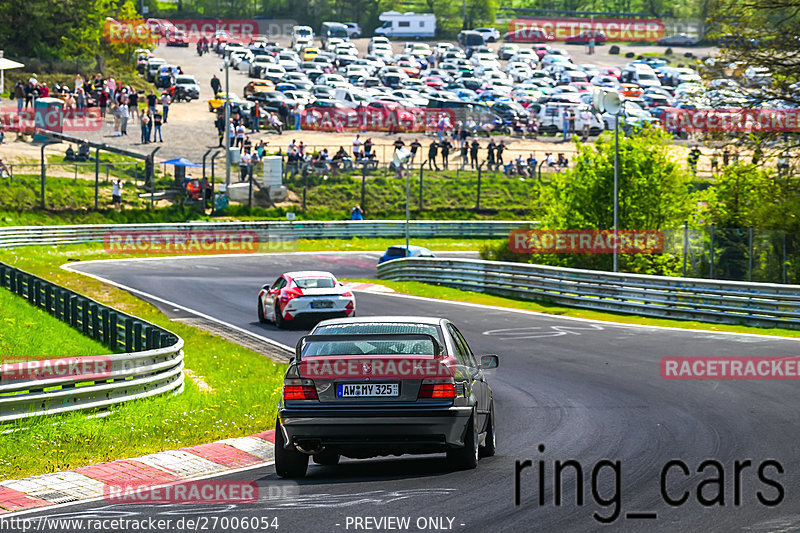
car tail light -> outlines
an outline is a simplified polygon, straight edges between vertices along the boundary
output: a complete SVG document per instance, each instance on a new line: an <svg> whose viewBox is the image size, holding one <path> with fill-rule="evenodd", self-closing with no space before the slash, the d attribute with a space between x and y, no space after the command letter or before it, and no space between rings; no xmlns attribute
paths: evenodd
<svg viewBox="0 0 800 533"><path fill-rule="evenodd" d="M347 298L352 298L353 296L353 294L352 293L348 291L349 292L345 292L340 296Z"/></svg>
<svg viewBox="0 0 800 533"><path fill-rule="evenodd" d="M287 302L295 298L299 297L303 295L302 290L298 288L293 288L283 292L280 297L281 302Z"/></svg>
<svg viewBox="0 0 800 533"><path fill-rule="evenodd" d="M447 382L423 382L420 388L418 395L418 399L429 398L456 398L456 387L453 381Z"/></svg>
<svg viewBox="0 0 800 533"><path fill-rule="evenodd" d="M318 397L315 384L314 384L313 380L305 379L293 379L284 381L283 392L283 396L284 400L318 400Z"/></svg>

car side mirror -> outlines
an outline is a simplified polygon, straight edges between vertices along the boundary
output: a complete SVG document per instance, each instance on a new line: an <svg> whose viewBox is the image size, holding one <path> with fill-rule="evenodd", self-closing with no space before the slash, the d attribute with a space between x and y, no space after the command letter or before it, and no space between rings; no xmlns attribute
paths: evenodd
<svg viewBox="0 0 800 533"><path fill-rule="evenodd" d="M483 355L481 358L480 369L491 369L499 367L499 357L496 355Z"/></svg>

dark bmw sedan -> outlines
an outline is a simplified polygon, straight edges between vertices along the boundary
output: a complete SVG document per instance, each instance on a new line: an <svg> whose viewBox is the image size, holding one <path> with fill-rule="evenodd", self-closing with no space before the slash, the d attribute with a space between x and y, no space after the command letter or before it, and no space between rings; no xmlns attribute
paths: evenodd
<svg viewBox="0 0 800 533"><path fill-rule="evenodd" d="M492 456L495 452L495 421L492 391L483 372L499 365L498 355L485 355L477 359L458 328L447 319L439 318L389 316L325 320L299 341L285 377L275 432L275 468L279 477L305 477L310 457L319 465L336 465L342 456L356 459L390 455L444 453L453 469L475 469L481 456Z"/></svg>

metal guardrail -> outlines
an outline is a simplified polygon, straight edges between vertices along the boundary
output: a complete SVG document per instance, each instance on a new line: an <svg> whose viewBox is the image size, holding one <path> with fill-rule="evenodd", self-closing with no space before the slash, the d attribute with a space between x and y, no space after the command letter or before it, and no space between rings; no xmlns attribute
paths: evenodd
<svg viewBox="0 0 800 533"><path fill-rule="evenodd" d="M515 263L456 259L410 258L390 261L377 266L380 279L434 283L456 288L532 300L541 300L575 307L645 316L794 329L800 329L800 285L785 285L708 280L605 272Z"/></svg>
<svg viewBox="0 0 800 533"><path fill-rule="evenodd" d="M261 239L289 240L298 238L309 239L367 237L401 238L405 235L405 220L365 220L361 221L314 221L214 222L190 222L186 223L95 225L0 227L0 248L28 245L76 244L103 242L104 237L113 231L135 232L172 231L246 231L256 233ZM489 237L502 238L507 237L510 231L526 223L515 221L411 221L409 225L410 236L414 238L445 237Z"/></svg>
<svg viewBox="0 0 800 533"><path fill-rule="evenodd" d="M158 326L119 311L43 279L0 262L0 286L10 290L86 335L104 344L116 353L112 355L81 357L81 361L102 361L104 371L90 378L72 375L39 379L15 379L0 375L0 422L9 422L33 416L50 415L70 411L102 408L127 401L182 390L183 386L183 340L178 336Z"/></svg>

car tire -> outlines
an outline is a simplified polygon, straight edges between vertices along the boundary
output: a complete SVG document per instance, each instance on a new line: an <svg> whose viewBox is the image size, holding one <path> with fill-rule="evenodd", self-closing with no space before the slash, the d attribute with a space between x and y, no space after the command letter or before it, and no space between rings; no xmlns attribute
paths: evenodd
<svg viewBox="0 0 800 533"><path fill-rule="evenodd" d="M317 464L323 466L334 466L338 464L340 459L340 454L329 450L324 450L321 452L313 455L313 461Z"/></svg>
<svg viewBox="0 0 800 533"><path fill-rule="evenodd" d="M267 319L265 318L264 307L260 298L259 296L258 307L258 318L260 323L266 323Z"/></svg>
<svg viewBox="0 0 800 533"><path fill-rule="evenodd" d="M465 435L465 446L458 448L448 448L446 453L448 462L453 469L460 470L465 470L474 469L477 467L479 455L479 439L475 421L476 415L474 410L467 425Z"/></svg>
<svg viewBox="0 0 800 533"><path fill-rule="evenodd" d="M279 302L275 302L275 315L274 319L275 325L280 329L282 329L286 326L285 321L280 310Z"/></svg>
<svg viewBox="0 0 800 533"><path fill-rule="evenodd" d="M276 418L275 439L275 471L278 476L284 478L301 478L305 476L307 471L308 466L309 456L294 449L288 450L284 448L285 443L283 433L279 422Z"/></svg>
<svg viewBox="0 0 800 533"><path fill-rule="evenodd" d="M480 447L479 452L481 457L490 457L495 455L496 451L496 438L494 420L494 414L493 401L492 404L486 426L486 433L484 445Z"/></svg>

